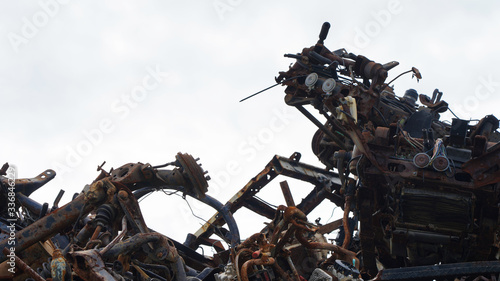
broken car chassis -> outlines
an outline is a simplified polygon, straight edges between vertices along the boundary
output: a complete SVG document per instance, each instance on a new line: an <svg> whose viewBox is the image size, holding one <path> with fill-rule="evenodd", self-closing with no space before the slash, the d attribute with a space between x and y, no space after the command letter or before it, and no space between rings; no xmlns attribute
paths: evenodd
<svg viewBox="0 0 500 281"><path fill-rule="evenodd" d="M290 280L454 280L496 280L500 271L499 253L500 153L498 119L490 114L475 124L457 118L450 124L439 120L439 115L449 109L441 98L443 94L436 89L431 97L409 90L399 98L385 78L397 62L380 64L342 49L332 52L323 45L330 24L324 23L318 43L297 53L284 56L296 59L295 64L276 78L278 84L286 86L285 104L295 107L319 128L312 141L313 151L327 169L301 163L299 152L287 157L275 156L264 169L224 204L206 194L208 185L206 173L190 154L177 153L175 161L159 166L132 162L107 172L99 166L100 175L64 206L58 207L62 192L56 199L51 209L31 199L29 195L55 177L55 171L48 170L34 178L13 180L6 177L7 165L1 169L0 212L0 276L17 280L212 280L222 281ZM180 243L147 227L137 200L151 192L167 189L194 198L214 208L216 212L199 230ZM300 180L312 185L310 193L296 204L286 180L279 183L287 206L273 206L255 196L279 175ZM242 206L270 220L264 228L242 241L234 215ZM324 225L308 222L307 215L325 200L341 207L345 214L338 220ZM195 251L202 245L212 247L217 252L211 258ZM311 104L327 121L321 122L305 108ZM339 230L335 243L327 242L324 235ZM413 67L410 72L420 80L421 73ZM7 270L12 264L17 268L14 276ZM15 192L9 191L9 186L15 186Z"/></svg>

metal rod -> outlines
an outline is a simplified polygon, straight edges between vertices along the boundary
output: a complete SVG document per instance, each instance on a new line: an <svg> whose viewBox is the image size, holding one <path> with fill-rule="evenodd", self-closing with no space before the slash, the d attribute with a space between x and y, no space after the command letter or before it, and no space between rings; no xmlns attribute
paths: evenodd
<svg viewBox="0 0 500 281"><path fill-rule="evenodd" d="M278 83L276 84L275 84L260 91L256 93L244 98L239 101L240 102L242 102L250 98L259 94L276 86L281 84L282 83Z"/></svg>
<svg viewBox="0 0 500 281"><path fill-rule="evenodd" d="M322 131L328 136L342 149L347 151L349 150L345 144L336 136L330 131L318 120L309 112L302 106L300 105L296 105L298 106L295 106L298 110L312 122Z"/></svg>

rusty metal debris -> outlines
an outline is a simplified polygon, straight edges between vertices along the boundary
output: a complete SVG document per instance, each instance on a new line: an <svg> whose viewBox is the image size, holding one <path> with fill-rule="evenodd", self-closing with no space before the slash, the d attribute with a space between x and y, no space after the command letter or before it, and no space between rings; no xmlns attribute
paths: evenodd
<svg viewBox="0 0 500 281"><path fill-rule="evenodd" d="M289 281L360 280L498 280L500 271L500 204L500 147L499 120L490 114L476 124L456 118L450 124L439 120L441 114L448 110L448 104L442 99L443 93L436 89L430 98L410 88L400 98L391 85L400 75L387 84L388 71L397 66L397 61L381 64L342 49L331 52L324 44L330 24L324 23L318 43L295 54L284 55L297 61L288 71L280 72L275 82L285 86L285 104L295 107L319 129L312 138L312 150L325 167L316 167L300 162L300 152L287 157L276 156L225 204L207 194L209 177L190 154L177 153L173 162L158 166L140 163L130 163L109 171L99 167L100 174L68 203L59 207L63 191L58 195L51 209L30 198L31 194L56 176L54 170L47 170L35 178L11 180L5 176L9 164L0 169L0 249L0 278L18 280L159 280L256 281L285 280ZM167 189L189 196L214 208L216 212L197 232L189 233L183 244L148 228L137 200L154 191ZM274 206L256 196L278 176L296 179L310 185L310 192L300 202L294 197L286 180L279 183L286 205ZM242 206L269 220L266 226L243 240L233 216ZM343 218L323 225L318 220L313 223L306 217L324 201L343 209ZM215 254L208 257L196 251L201 245L212 247ZM305 108L310 105L327 120L323 123ZM334 242L328 242L324 234L339 232ZM417 68L406 71L421 79ZM15 275L6 270L12 265L16 266ZM15 193L7 188L15 185Z"/></svg>

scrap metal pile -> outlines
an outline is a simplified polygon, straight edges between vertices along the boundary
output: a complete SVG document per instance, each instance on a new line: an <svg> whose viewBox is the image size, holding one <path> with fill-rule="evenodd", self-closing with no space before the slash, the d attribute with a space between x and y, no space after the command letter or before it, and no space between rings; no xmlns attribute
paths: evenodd
<svg viewBox="0 0 500 281"><path fill-rule="evenodd" d="M101 168L100 175L68 204L58 207L62 192L51 208L30 198L33 192L55 177L55 171L48 170L34 178L13 180L6 175L8 164L1 169L0 212L0 277L18 280L149 280L266 281L275 280L300 281L369 280L498 280L500 271L500 207L500 147L499 120L490 114L475 124L456 118L450 123L439 121L440 114L449 109L438 89L429 97L410 89L400 98L386 81L388 72L399 63L380 64L344 50L330 51L323 45L330 24L324 23L318 43L295 54L284 55L296 59L295 64L276 78L278 84L285 85L285 104L295 107L319 128L312 141L312 150L326 167L316 167L300 162L299 152L287 157L275 156L265 168L224 204L206 194L208 186L206 173L191 155L179 153L172 162L159 166L132 162L108 172ZM216 212L197 232L188 234L186 241L180 243L147 227L137 200L152 192L166 189L192 197L214 208ZM286 180L279 183L287 205L272 206L256 195L278 176L294 178L311 184L311 192L296 205ZM242 240L233 214L243 207L269 219L264 228L256 226L255 234ZM307 215L324 201L343 208L343 218L324 225L308 220ZM212 247L217 254L208 257L196 251L201 245ZM304 105L310 105L326 119L326 123L319 121ZM334 242L327 242L325 235L337 230L338 234ZM420 72L413 67L410 72L420 80ZM17 270L12 277L8 270L13 264Z"/></svg>

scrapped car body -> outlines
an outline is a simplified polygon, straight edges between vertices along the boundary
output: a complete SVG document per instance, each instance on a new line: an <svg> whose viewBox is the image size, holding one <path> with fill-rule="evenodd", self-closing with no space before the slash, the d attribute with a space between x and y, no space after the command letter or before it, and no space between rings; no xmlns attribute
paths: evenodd
<svg viewBox="0 0 500 281"><path fill-rule="evenodd" d="M402 96L396 94L391 82L386 82L388 72L399 64L394 61L382 64L341 49L331 52L324 44L330 25L325 23L316 44L297 53L284 55L297 61L276 78L277 85L285 86L285 104L296 108L318 128L312 139L312 151L325 166L319 167L300 162L301 154L297 152L288 157L276 156L227 202L223 203L207 194L210 178L195 158L188 153L178 153L172 162L157 166L140 163L129 163L107 171L100 166L98 176L68 203L59 207L62 191L51 206L39 203L29 196L55 177L55 171L47 170L32 179L11 179L7 163L0 171L0 249L0 278L18 280L155 280L257 281L284 280L290 281L381 280L498 280L500 272L500 183L500 148L499 119L489 114L475 123L455 118L450 122L440 121L440 115L450 109L437 88L430 97L408 88ZM146 226L138 201L141 197L159 190L172 190L211 206L216 211L200 229L192 233L186 230L187 238L182 244ZM286 205L273 206L256 195L278 176L299 180L310 186L310 191L300 202L294 197L286 180L279 183ZM255 235L240 237L238 223L232 215L243 207L269 220L265 227L255 226ZM342 218L323 225L319 221L311 222L307 216L322 202L343 208ZM201 246L212 247L215 254L207 257L196 250ZM329 243L325 235L338 230L337 239ZM421 80L419 69L413 68L406 72ZM327 121L322 122L308 110L308 105Z"/></svg>

